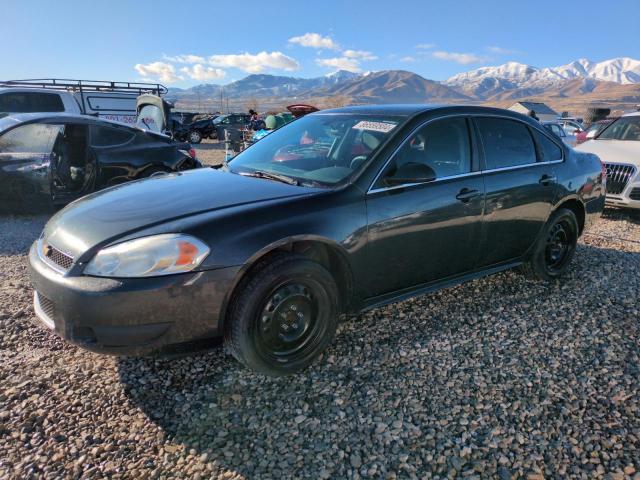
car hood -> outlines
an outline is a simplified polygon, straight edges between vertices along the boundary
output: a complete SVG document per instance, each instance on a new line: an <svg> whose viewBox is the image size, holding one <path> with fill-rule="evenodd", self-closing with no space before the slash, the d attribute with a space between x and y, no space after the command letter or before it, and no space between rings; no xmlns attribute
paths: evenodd
<svg viewBox="0 0 640 480"><path fill-rule="evenodd" d="M113 187L84 197L70 204L51 218L43 233L46 243L76 258L94 247L111 243L122 237L153 226L194 215L232 207L245 206L267 201L309 195L323 191L322 189L294 186L269 180L243 176L209 168L204 168L190 171L158 176Z"/></svg>
<svg viewBox="0 0 640 480"><path fill-rule="evenodd" d="M590 140L575 147L575 150L597 154L603 163L622 163L631 164L636 166L640 166L640 141L604 140Z"/></svg>

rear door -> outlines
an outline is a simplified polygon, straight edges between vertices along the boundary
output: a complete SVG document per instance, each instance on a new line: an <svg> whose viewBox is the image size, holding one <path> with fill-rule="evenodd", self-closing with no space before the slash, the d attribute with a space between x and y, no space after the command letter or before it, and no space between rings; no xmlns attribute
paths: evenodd
<svg viewBox="0 0 640 480"><path fill-rule="evenodd" d="M484 200L484 189L466 117L460 116L430 121L413 132L391 158L367 194L369 276L369 291L375 296L446 278L475 269L482 243L480 237ZM422 175L425 179L427 174L433 175L430 181L412 180L411 175Z"/></svg>
<svg viewBox="0 0 640 480"><path fill-rule="evenodd" d="M483 174L486 192L486 203L483 230L485 240L481 263L482 267L517 259L523 255L534 242L548 218L557 193L557 179L555 167L557 163L562 161L562 149L546 135L516 119L497 117L475 117L474 121L481 140L483 155Z"/></svg>

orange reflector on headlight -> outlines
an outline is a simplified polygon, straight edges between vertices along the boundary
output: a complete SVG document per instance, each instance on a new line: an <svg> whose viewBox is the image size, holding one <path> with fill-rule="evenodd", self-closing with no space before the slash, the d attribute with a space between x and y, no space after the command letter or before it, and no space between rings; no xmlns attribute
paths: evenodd
<svg viewBox="0 0 640 480"><path fill-rule="evenodd" d="M194 262L196 257L199 252L197 246L189 242L185 241L179 241L179 254L178 258L175 263L175 265L188 265Z"/></svg>

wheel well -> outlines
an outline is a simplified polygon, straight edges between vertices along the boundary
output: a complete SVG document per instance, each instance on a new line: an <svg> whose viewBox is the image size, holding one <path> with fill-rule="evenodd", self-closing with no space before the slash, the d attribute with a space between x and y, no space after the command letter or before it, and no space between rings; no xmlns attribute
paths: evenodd
<svg viewBox="0 0 640 480"><path fill-rule="evenodd" d="M575 215L578 222L579 234L582 234L585 222L585 212L584 207L580 201L573 199L571 199L564 202L557 207L557 209L562 208L566 208L572 211Z"/></svg>
<svg viewBox="0 0 640 480"><path fill-rule="evenodd" d="M303 255L323 265L330 273L336 282L340 296L340 308L342 312L346 312L350 304L353 288L351 272L346 260L336 248L319 241L293 241L280 246L255 259L236 284L224 308L223 328L226 328L226 321L228 317L229 309L233 303L233 299L255 270L259 268L276 255L289 252Z"/></svg>

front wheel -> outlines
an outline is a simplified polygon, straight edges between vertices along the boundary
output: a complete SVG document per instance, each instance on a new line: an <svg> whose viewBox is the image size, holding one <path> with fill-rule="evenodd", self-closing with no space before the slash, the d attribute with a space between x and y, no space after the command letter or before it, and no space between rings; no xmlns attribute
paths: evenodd
<svg viewBox="0 0 640 480"><path fill-rule="evenodd" d="M325 350L335 335L339 314L337 285L329 272L321 265L301 255L282 254L257 267L255 271L239 288L239 292L232 303L225 333L225 343L236 359L249 368L267 375L276 376L294 373L307 367Z"/></svg>
<svg viewBox="0 0 640 480"><path fill-rule="evenodd" d="M548 221L529 258L522 268L527 276L547 281L555 280L565 273L575 252L579 231L578 223L575 214L569 209L561 208L553 213Z"/></svg>

